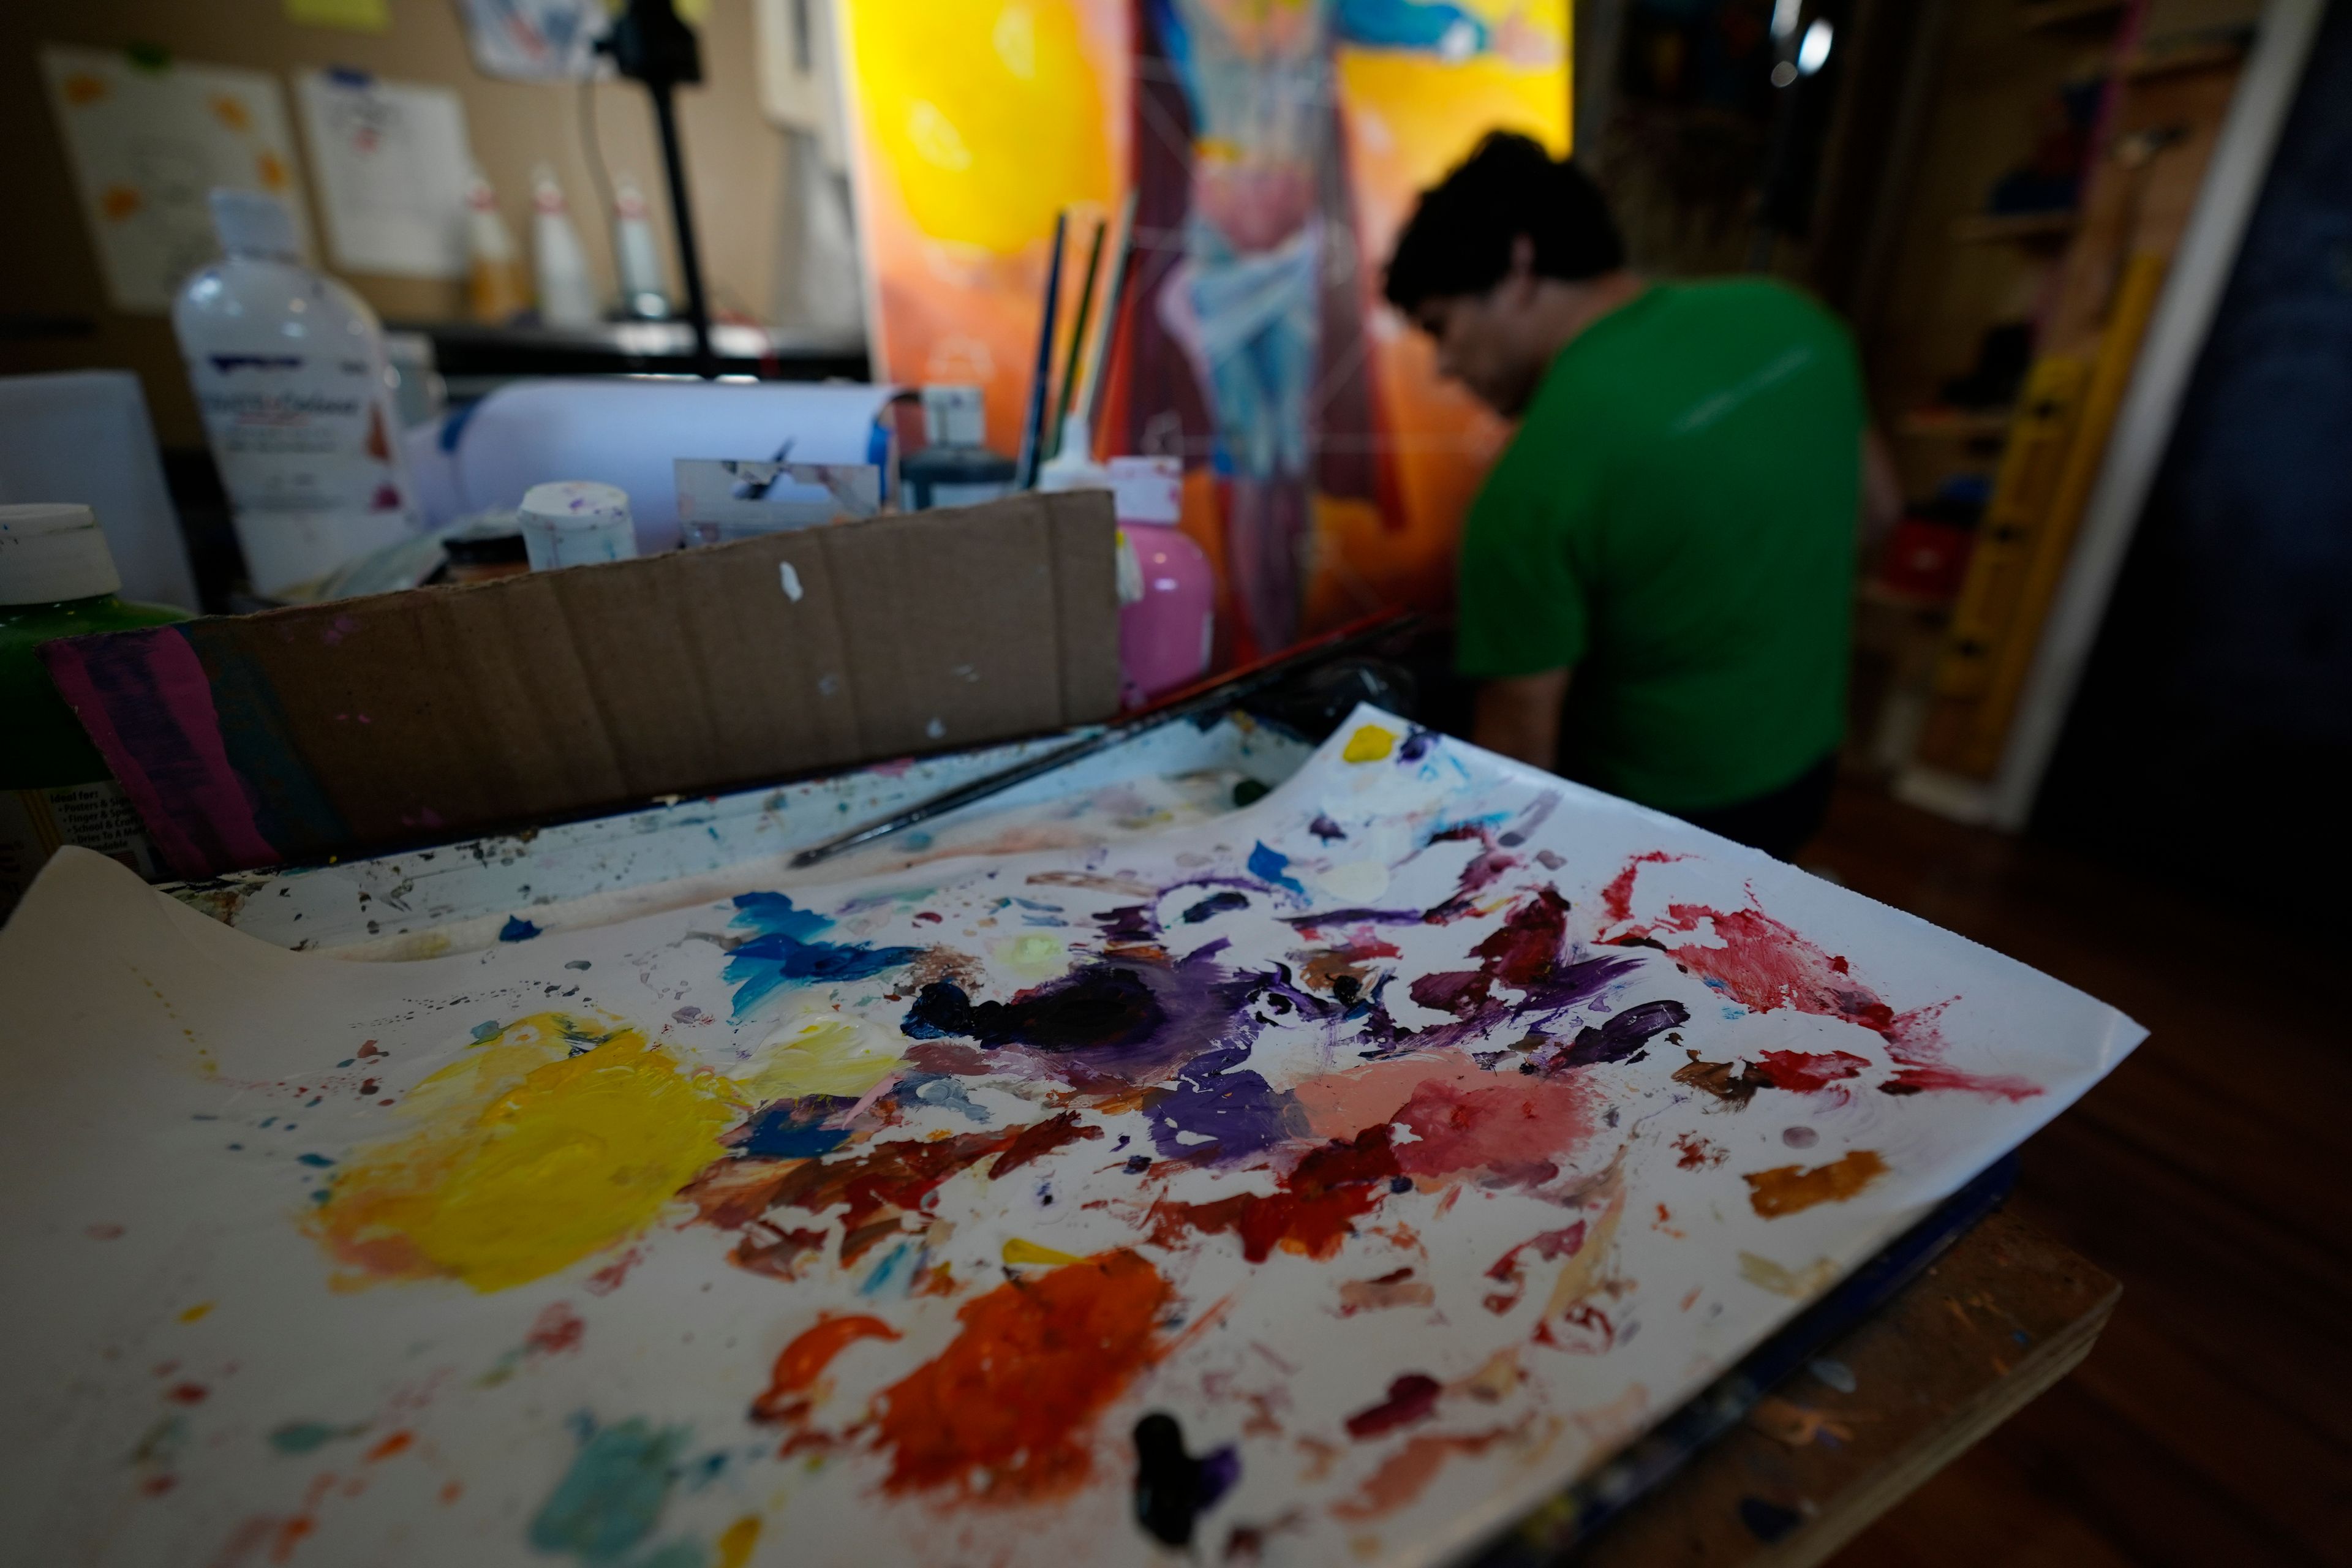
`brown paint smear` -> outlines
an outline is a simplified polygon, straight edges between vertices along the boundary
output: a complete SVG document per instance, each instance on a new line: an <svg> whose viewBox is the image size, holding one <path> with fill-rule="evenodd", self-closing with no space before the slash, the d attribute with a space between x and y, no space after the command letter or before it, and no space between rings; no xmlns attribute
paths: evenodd
<svg viewBox="0 0 2352 1568"><path fill-rule="evenodd" d="M1851 1198L1888 1170L1883 1159L1874 1152L1859 1149L1831 1163L1812 1168L1792 1165L1746 1174L1743 1179L1750 1185L1750 1205L1759 1215L1768 1218L1782 1217L1829 1202L1843 1202Z"/></svg>

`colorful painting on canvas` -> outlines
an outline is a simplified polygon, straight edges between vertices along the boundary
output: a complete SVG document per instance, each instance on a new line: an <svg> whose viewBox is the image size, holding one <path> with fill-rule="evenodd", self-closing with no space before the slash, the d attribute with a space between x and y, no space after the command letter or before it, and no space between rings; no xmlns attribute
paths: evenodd
<svg viewBox="0 0 2352 1568"><path fill-rule="evenodd" d="M7 1246L0 1503L41 1562L294 1563L384 1559L718 1567L775 1561L1436 1563L1476 1544L1655 1420L2115 1065L2140 1031L2085 995L1789 868L1365 709L1273 794L1241 810L1111 842L1004 853L975 844L853 882L761 890L593 930L514 932L487 951L402 964L349 963L269 947L174 905L96 856L59 861L1 938L0 1242Z"/></svg>
<svg viewBox="0 0 2352 1568"><path fill-rule="evenodd" d="M1504 430L1463 392L1436 381L1428 347L1379 300L1379 268L1416 195L1494 128L1517 129L1565 152L1570 117L1566 0L1035 0L924 12L920 26L888 0L845 0L856 171L881 373L902 381L970 380L987 388L991 438L1004 451L1017 448L1056 213L1071 208L1085 232L1133 195L1138 247L1107 373L1099 435L1108 451L1182 456L1188 471L1184 523L1219 567L1228 651L1244 656L1390 604L1444 604L1459 519Z"/></svg>

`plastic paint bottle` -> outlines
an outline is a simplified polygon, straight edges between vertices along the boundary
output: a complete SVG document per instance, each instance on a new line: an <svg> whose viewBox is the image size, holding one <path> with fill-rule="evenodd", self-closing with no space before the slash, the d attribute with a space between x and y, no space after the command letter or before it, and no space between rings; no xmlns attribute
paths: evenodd
<svg viewBox="0 0 2352 1568"><path fill-rule="evenodd" d="M422 526L403 460L382 331L374 313L352 290L299 263L290 216L278 201L263 194L222 189L211 193L212 214L225 259L195 272L173 308L174 329L228 499L252 586L266 597L300 597L302 589L352 560L403 541Z"/></svg>
<svg viewBox="0 0 2352 1568"><path fill-rule="evenodd" d="M590 480L548 482L532 487L524 497L517 516L531 571L631 559L635 556L635 534L626 493L613 486Z"/></svg>
<svg viewBox="0 0 2352 1568"><path fill-rule="evenodd" d="M560 327L593 327L602 320L596 289L581 241L570 219L564 195L551 167L541 163L533 174L533 253L540 318L545 325Z"/></svg>
<svg viewBox="0 0 2352 1568"><path fill-rule="evenodd" d="M634 181L625 174L616 179L613 212L613 247L619 276L622 307L627 315L643 320L666 321L671 313L656 238L650 223L648 204Z"/></svg>
<svg viewBox="0 0 2352 1568"><path fill-rule="evenodd" d="M485 325L504 326L529 309L530 299L518 247L497 205L495 193L478 167L471 172L466 195L469 257L468 305L473 320Z"/></svg>
<svg viewBox="0 0 2352 1568"><path fill-rule="evenodd" d="M1200 678L1208 668L1213 647L1214 577L1204 552L1179 528L1182 479L1179 458L1123 457L1110 459L1103 473L1112 492L1118 526L1118 584L1120 601L1120 649L1124 705L1129 708Z"/></svg>
<svg viewBox="0 0 2352 1568"><path fill-rule="evenodd" d="M58 696L36 649L57 637L134 628L187 619L185 612L166 606L126 603L118 596L121 580L95 516L87 505L45 504L0 506L0 714L5 714L7 744L0 759L0 919L5 919L50 855L62 844L79 845L115 858L152 880L163 871L132 807L64 700Z"/></svg>
<svg viewBox="0 0 2352 1568"><path fill-rule="evenodd" d="M985 447L983 391L977 385L931 384L920 389L927 446L901 461L899 476L906 488L909 510L972 505L1006 496L1013 489L1016 463Z"/></svg>

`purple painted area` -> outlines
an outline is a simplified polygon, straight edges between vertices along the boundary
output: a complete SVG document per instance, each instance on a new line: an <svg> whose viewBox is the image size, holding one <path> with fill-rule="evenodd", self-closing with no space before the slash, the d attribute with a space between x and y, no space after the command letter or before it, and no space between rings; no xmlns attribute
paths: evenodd
<svg viewBox="0 0 2352 1568"><path fill-rule="evenodd" d="M1570 1048L1559 1058L1558 1065L1568 1068L1623 1061L1639 1053L1653 1036L1688 1022L1688 1010L1678 1001L1664 1000L1636 1005L1615 1015L1598 1026L1589 1026L1580 1031Z"/></svg>
<svg viewBox="0 0 2352 1568"><path fill-rule="evenodd" d="M60 693L80 720L173 869L184 876L204 876L229 869L274 864L287 858L260 833L250 792L229 761L207 673L183 627L171 626L47 643L39 650Z"/></svg>
<svg viewBox="0 0 2352 1568"><path fill-rule="evenodd" d="M1153 1093L1145 1103L1154 1143L1163 1157L1197 1163L1227 1163L1310 1132L1291 1095L1274 1090L1259 1074L1241 1067L1250 1055L1247 1046L1202 1053L1184 1065L1174 1086Z"/></svg>

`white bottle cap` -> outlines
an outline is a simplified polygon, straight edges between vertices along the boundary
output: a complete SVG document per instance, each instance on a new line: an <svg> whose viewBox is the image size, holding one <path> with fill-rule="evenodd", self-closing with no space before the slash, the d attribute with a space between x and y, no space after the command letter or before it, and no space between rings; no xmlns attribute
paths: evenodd
<svg viewBox="0 0 2352 1568"><path fill-rule="evenodd" d="M210 192L209 200L215 237L224 250L232 255L257 255L293 260L299 258L292 216L281 201L262 193L217 187Z"/></svg>
<svg viewBox="0 0 2352 1568"><path fill-rule="evenodd" d="M0 605L50 604L116 593L121 581L93 510L86 505L63 503L0 504Z"/></svg>
<svg viewBox="0 0 2352 1568"><path fill-rule="evenodd" d="M635 558L635 536L626 492L598 481L552 481L533 486L524 496L517 518L532 571L560 567Z"/></svg>

